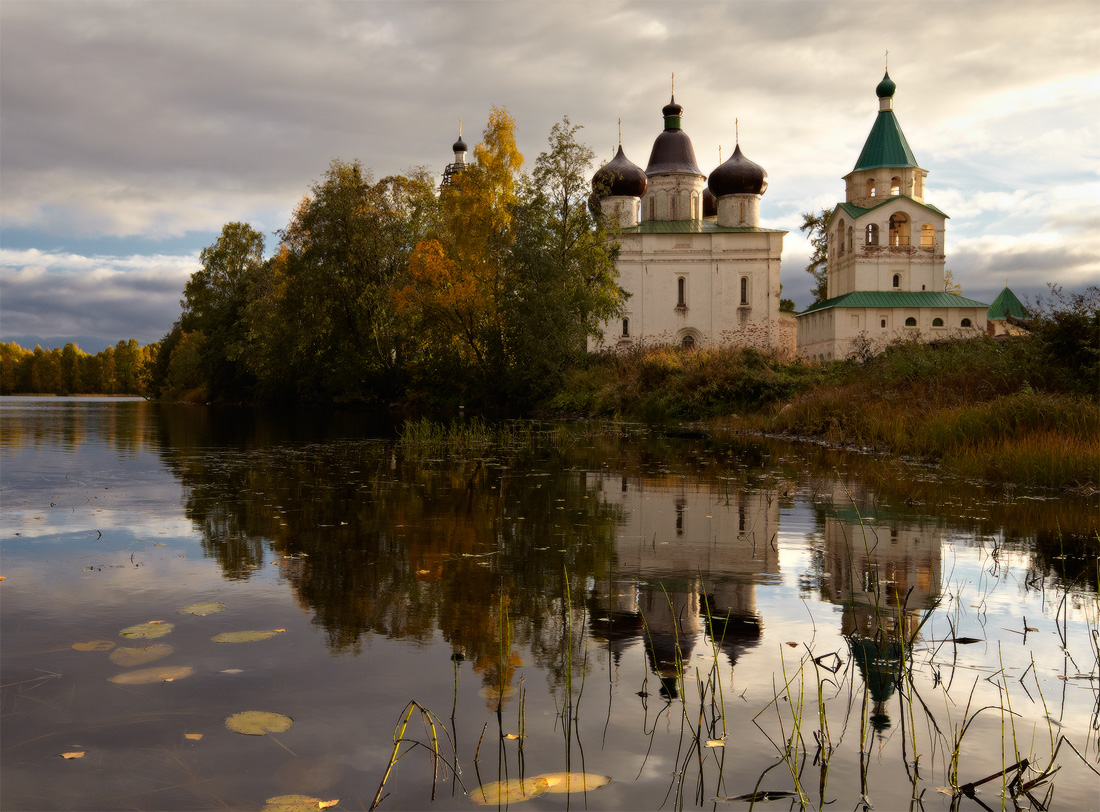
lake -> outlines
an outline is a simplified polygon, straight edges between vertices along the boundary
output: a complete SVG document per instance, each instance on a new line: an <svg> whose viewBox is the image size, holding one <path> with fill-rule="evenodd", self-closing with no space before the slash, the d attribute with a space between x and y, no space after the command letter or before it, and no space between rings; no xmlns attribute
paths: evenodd
<svg viewBox="0 0 1100 812"><path fill-rule="evenodd" d="M1002 809L1100 809L1100 669L1096 494L1031 492L939 479L923 467L810 445L617 423L453 423L448 432L416 431L346 412L285 416L127 399L0 398L2 725L0 807L6 810L473 809L483 804L531 809Z"/></svg>

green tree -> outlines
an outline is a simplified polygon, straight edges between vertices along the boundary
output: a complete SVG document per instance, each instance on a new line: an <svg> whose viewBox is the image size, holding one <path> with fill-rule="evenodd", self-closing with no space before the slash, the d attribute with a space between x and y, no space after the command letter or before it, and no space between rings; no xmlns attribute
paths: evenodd
<svg viewBox="0 0 1100 812"><path fill-rule="evenodd" d="M824 208L817 212L806 212L802 214L803 221L799 227L802 232L806 233L810 243L812 251L806 270L814 279L815 283L811 291L815 303L822 301L828 296L827 273L827 226L832 214L832 210Z"/></svg>

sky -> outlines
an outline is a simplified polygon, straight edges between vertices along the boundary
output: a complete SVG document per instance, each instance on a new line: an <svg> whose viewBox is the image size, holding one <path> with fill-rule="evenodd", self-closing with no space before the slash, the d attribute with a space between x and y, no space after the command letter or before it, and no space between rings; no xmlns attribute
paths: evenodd
<svg viewBox="0 0 1100 812"><path fill-rule="evenodd" d="M1100 282L1100 5L1094 0L928 0L919 4L834 2L516 2L475 0L362 2L4 0L0 4L0 335L86 336L157 341L178 317L183 286L226 222L245 221L264 234L270 254L294 207L334 159L359 159L377 178L423 166L441 174L460 128L472 151L494 106L507 108L516 121L518 145L531 167L554 125L567 115L602 163L610 159L620 136L626 156L644 168L673 84L702 171L709 173L732 152L737 131L743 153L769 172L760 225L787 230L780 277L799 310L812 304L801 213L835 205L878 112L875 88L887 66L897 86L893 108L920 166L928 172L924 200L947 213L946 262L966 296L989 303L1007 283L1025 302L1056 282L1070 292Z"/></svg>

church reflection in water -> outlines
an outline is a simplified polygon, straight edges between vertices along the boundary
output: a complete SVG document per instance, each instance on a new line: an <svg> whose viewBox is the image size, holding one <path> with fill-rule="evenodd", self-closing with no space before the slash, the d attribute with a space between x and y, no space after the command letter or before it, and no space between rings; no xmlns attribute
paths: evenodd
<svg viewBox="0 0 1100 812"><path fill-rule="evenodd" d="M948 536L944 526L879 507L862 511L855 504L873 505L873 500L867 493L855 499L838 486L831 507L824 516L824 558L821 592L825 599L843 608L841 630L850 648L852 658L862 675L873 704L871 722L880 733L891 725L886 704L895 691L902 674L903 659L920 636L922 616L939 600L942 547Z"/></svg>
<svg viewBox="0 0 1100 812"><path fill-rule="evenodd" d="M678 696L677 669L691 658L704 633L735 664L742 652L760 643L763 623L756 610L755 584L779 576L779 557L775 541L780 513L774 492L721 492L713 483L689 482L680 478L645 477L641 480L590 474L589 488L619 510L623 519L615 543L612 571L595 579L588 601L592 637L618 661L625 649L641 641L650 667L661 683L660 694L667 699Z"/></svg>

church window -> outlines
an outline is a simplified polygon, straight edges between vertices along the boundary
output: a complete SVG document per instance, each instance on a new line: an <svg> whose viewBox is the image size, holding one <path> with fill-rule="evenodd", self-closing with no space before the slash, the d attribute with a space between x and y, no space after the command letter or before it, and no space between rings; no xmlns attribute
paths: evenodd
<svg viewBox="0 0 1100 812"><path fill-rule="evenodd" d="M907 317L905 320L905 327L916 327L917 325L916 319L913 317Z"/></svg>
<svg viewBox="0 0 1100 812"><path fill-rule="evenodd" d="M629 319L625 317L622 321L622 337L629 337Z"/></svg>
<svg viewBox="0 0 1100 812"><path fill-rule="evenodd" d="M843 219L841 219L838 226L837 237L838 254L843 255L845 251L844 241L845 223Z"/></svg>
<svg viewBox="0 0 1100 812"><path fill-rule="evenodd" d="M740 302L743 306L748 304L748 278L743 276L740 281Z"/></svg>
<svg viewBox="0 0 1100 812"><path fill-rule="evenodd" d="M887 325L886 319L881 319L880 322L880 328L885 329Z"/></svg>
<svg viewBox="0 0 1100 812"><path fill-rule="evenodd" d="M866 229L866 245L878 245L878 241L879 229L877 224L869 224Z"/></svg>
<svg viewBox="0 0 1100 812"><path fill-rule="evenodd" d="M669 220L677 220L677 200L675 196L671 196L669 200Z"/></svg>
<svg viewBox="0 0 1100 812"><path fill-rule="evenodd" d="M891 179L891 195L894 196L900 195L900 191L901 181L899 177L896 176Z"/></svg>
<svg viewBox="0 0 1100 812"><path fill-rule="evenodd" d="M694 220L698 219L698 199L696 195L692 195L691 200L691 219Z"/></svg>
<svg viewBox="0 0 1100 812"><path fill-rule="evenodd" d="M853 227L849 225L847 232L846 247L846 251L851 252L853 245Z"/></svg>
<svg viewBox="0 0 1100 812"><path fill-rule="evenodd" d="M972 326L971 319L967 318L963 318L961 321L961 327L968 328Z"/></svg>
<svg viewBox="0 0 1100 812"><path fill-rule="evenodd" d="M891 247L908 246L910 243L910 221L907 215L901 212L898 212L890 216L889 225L889 243Z"/></svg>
<svg viewBox="0 0 1100 812"><path fill-rule="evenodd" d="M876 197L876 192L875 183L874 179L868 179L866 186L866 195L872 198Z"/></svg>
<svg viewBox="0 0 1100 812"><path fill-rule="evenodd" d="M743 225L746 221L745 201L742 199L739 203L739 223Z"/></svg>
<svg viewBox="0 0 1100 812"><path fill-rule="evenodd" d="M686 277L678 277L677 282L677 307L686 307Z"/></svg>
<svg viewBox="0 0 1100 812"><path fill-rule="evenodd" d="M655 199L651 197L649 200L648 213L647 219L651 221L655 220Z"/></svg>
<svg viewBox="0 0 1100 812"><path fill-rule="evenodd" d="M901 282L901 278L899 274L894 274L892 278L892 287L896 289L900 287Z"/></svg>
<svg viewBox="0 0 1100 812"><path fill-rule="evenodd" d="M943 327L944 323L942 318L937 317L933 319L932 324L933 327Z"/></svg>
<svg viewBox="0 0 1100 812"><path fill-rule="evenodd" d="M682 347L687 349L691 349L695 348L696 344L694 336L690 334L686 334L682 339L681 343Z"/></svg>
<svg viewBox="0 0 1100 812"><path fill-rule="evenodd" d="M935 243L934 225L930 224L924 224L921 228L921 247L933 247Z"/></svg>

